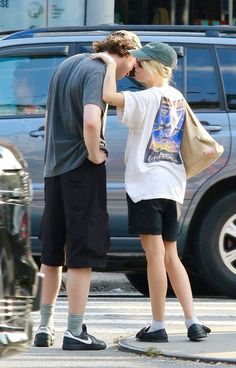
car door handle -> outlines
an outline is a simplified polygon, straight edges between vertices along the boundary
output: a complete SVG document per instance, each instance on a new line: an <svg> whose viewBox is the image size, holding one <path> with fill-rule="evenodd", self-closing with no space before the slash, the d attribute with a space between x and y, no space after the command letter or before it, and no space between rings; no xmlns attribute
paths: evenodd
<svg viewBox="0 0 236 368"><path fill-rule="evenodd" d="M44 126L40 126L38 130L30 131L30 136L34 138L38 138L38 137L42 139L44 138L45 128Z"/></svg>
<svg viewBox="0 0 236 368"><path fill-rule="evenodd" d="M210 124L209 122L205 121L200 121L201 123L208 132L218 132L222 130L222 127L219 125Z"/></svg>

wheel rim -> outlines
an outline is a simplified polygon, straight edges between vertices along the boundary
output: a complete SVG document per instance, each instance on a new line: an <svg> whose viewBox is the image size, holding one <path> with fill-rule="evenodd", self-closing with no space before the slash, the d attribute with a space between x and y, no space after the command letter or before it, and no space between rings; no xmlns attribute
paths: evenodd
<svg viewBox="0 0 236 368"><path fill-rule="evenodd" d="M219 248L221 257L224 263L229 270L235 274L236 274L236 214L235 214L227 220L221 231L219 241Z"/></svg>

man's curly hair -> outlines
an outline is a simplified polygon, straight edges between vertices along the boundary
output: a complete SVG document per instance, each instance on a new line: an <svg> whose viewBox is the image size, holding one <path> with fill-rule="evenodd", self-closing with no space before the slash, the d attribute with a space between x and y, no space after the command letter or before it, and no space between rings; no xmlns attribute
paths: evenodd
<svg viewBox="0 0 236 368"><path fill-rule="evenodd" d="M141 48L141 44L139 39L135 33L124 30L120 30L122 31L117 31L113 32L107 36L104 40L100 41L97 41L93 42L93 48L95 52L102 52L106 51L110 53L111 54L116 54L121 57L129 54L128 50L131 50Z"/></svg>

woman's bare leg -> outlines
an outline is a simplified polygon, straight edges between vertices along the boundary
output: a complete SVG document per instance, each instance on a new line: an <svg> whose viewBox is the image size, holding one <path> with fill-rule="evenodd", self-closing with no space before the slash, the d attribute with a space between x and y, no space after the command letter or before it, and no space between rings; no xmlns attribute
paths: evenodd
<svg viewBox="0 0 236 368"><path fill-rule="evenodd" d="M161 235L141 235L140 237L143 248L145 252L147 263L147 274L148 278L149 290L151 301L153 320L160 321L164 321L164 317L165 301L167 289L167 278L164 259L165 257L165 250L163 241Z"/></svg>
<svg viewBox="0 0 236 368"><path fill-rule="evenodd" d="M165 249L165 264L169 279L173 289L183 309L184 315L185 315L185 319L189 319L193 318L194 314L193 303L193 299L191 287L188 275L178 255L177 250L177 246L176 242L164 241Z"/></svg>

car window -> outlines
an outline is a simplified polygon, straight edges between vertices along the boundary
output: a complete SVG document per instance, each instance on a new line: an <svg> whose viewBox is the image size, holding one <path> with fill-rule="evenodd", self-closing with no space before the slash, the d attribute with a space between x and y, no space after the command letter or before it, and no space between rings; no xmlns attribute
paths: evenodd
<svg viewBox="0 0 236 368"><path fill-rule="evenodd" d="M236 60L236 49L219 48L217 51L219 63L220 68L223 81L224 90L226 98L226 102L229 109L236 109L236 70L235 66Z"/></svg>
<svg viewBox="0 0 236 368"><path fill-rule="evenodd" d="M171 85L179 90L183 93L184 93L183 88L183 58L178 58L177 68L173 70L173 76L171 81Z"/></svg>
<svg viewBox="0 0 236 368"><path fill-rule="evenodd" d="M188 47L186 51L186 73L187 83L186 98L187 100L193 108L219 108L219 98L217 82L217 73L215 72L213 60L211 52L208 48L194 48Z"/></svg>
<svg viewBox="0 0 236 368"><path fill-rule="evenodd" d="M121 92L122 91L126 91L128 90L132 92L138 91L144 89L144 86L140 83L136 81L133 77L125 77L117 81L117 91Z"/></svg>
<svg viewBox="0 0 236 368"><path fill-rule="evenodd" d="M53 73L59 64L66 58L63 56L51 55L53 56L42 56L38 57L26 56L22 56L8 57L4 56L0 58L0 68L1 72L0 77L0 116L23 115L37 115L45 113L47 94L49 81Z"/></svg>

